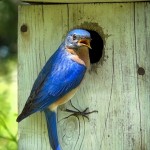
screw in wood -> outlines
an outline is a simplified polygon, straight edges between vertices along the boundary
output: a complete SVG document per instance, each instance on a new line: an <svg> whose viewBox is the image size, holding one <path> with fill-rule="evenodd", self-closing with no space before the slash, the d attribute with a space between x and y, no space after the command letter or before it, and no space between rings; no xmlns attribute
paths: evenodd
<svg viewBox="0 0 150 150"><path fill-rule="evenodd" d="M144 68L140 67L139 67L137 72L138 72L139 75L144 75L145 73L145 72Z"/></svg>

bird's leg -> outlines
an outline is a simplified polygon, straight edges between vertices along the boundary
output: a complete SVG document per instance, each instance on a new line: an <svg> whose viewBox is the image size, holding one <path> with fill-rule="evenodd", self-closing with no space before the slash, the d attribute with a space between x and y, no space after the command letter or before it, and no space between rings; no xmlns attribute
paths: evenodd
<svg viewBox="0 0 150 150"><path fill-rule="evenodd" d="M74 106L70 100L71 105L75 110L66 109L66 111L72 113L71 116L75 115L73 116L79 116L80 115L87 118L89 121L89 117L87 115L91 114L92 113L98 113L98 111L96 110L89 112L88 111L89 108L87 108L83 111L81 111Z"/></svg>

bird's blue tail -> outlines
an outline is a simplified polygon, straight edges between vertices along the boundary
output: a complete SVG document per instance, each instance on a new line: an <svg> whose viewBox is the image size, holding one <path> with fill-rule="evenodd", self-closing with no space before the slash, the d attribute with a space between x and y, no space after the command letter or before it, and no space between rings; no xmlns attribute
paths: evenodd
<svg viewBox="0 0 150 150"><path fill-rule="evenodd" d="M48 131L49 136L49 140L52 148L54 150L61 150L61 148L58 140L57 127L56 116L56 112L50 111L48 108L44 110L46 118Z"/></svg>

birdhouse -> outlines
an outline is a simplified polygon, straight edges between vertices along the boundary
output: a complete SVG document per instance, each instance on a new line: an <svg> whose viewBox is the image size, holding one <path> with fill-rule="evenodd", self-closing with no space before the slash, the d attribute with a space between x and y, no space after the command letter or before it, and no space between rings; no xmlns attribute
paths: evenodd
<svg viewBox="0 0 150 150"><path fill-rule="evenodd" d="M18 23L18 62L19 94L18 107L20 113L30 93L33 84L40 71L48 59L57 49L64 39L69 30L77 28L85 29L89 31L92 39L91 44L92 49L89 50L91 64L91 68L88 72L79 90L73 98L67 103L58 108L57 117L57 121L59 141L63 150L146 150L150 149L150 60L150 2L141 0L108 0L32 0L25 0L19 7L18 12L19 16ZM50 150L46 120L43 112L37 112L19 123L19 150ZM87 107L89 112L97 109L98 113L92 113L85 117L78 115L75 116L64 110L69 109L74 109L74 107L83 112Z"/></svg>

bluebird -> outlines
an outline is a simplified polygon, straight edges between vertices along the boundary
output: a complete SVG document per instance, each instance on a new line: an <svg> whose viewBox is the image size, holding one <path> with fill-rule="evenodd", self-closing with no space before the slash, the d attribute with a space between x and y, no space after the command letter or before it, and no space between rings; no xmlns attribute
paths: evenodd
<svg viewBox="0 0 150 150"><path fill-rule="evenodd" d="M55 53L51 56L39 74L33 85L31 92L29 96L21 113L18 117L16 121L19 122L25 118L38 111L44 111L47 123L48 132L50 144L53 150L62 150L58 140L57 127L57 123L56 119L57 115L57 107L65 103L71 99L75 94L79 88L80 85L84 77L87 70L90 66L89 51L91 38L89 32L85 30L81 29L74 29L69 32L64 41L59 47Z"/></svg>

